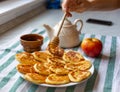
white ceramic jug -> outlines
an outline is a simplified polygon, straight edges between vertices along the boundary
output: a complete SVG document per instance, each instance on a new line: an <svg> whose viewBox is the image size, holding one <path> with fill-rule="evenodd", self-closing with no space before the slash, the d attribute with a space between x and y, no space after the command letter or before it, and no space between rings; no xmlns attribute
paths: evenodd
<svg viewBox="0 0 120 92"><path fill-rule="evenodd" d="M79 45L80 41L80 37L79 37L81 32L82 26L83 28L83 23L81 19L77 19L72 23L70 22L72 21L70 21L66 18L63 25L59 35L60 43L59 45L61 46L59 47L68 48L74 47ZM57 25L56 24L54 28L52 28L49 26L45 24L44 25L45 28L47 29L48 35L50 38L51 39L57 35L59 26L61 22L61 20ZM80 25L78 25L79 22Z"/></svg>

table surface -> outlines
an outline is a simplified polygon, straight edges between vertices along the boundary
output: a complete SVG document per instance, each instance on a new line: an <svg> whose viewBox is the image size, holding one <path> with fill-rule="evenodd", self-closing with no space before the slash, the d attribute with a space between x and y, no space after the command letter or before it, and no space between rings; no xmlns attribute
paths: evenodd
<svg viewBox="0 0 120 92"><path fill-rule="evenodd" d="M103 48L102 52L100 56L95 58L88 57L86 56L89 60L91 60L95 68L95 72L87 82L73 86L60 88L55 88L39 86L31 83L27 81L20 77L20 76L15 68L18 63L15 59L15 54L23 51L23 49L19 41L19 37L17 37L13 39L0 49L0 88L0 92L118 92L120 85L120 75L118 71L120 71L120 37L116 36L108 36L104 35L90 34L82 33L80 36L80 38L81 42L84 38L91 37L95 37L101 40L103 44ZM45 30L35 29L34 30L27 32L25 30L24 34L27 33L35 33L40 34L44 36L44 43L42 47L42 50L45 50L48 44L49 40L49 39ZM79 46L78 47L72 48L70 48L79 52L83 55L85 56L85 55ZM119 81L119 85L118 83Z"/></svg>
<svg viewBox="0 0 120 92"><path fill-rule="evenodd" d="M57 88L44 87L35 85L26 81L20 77L15 67L18 63L15 59L15 54L22 50L22 46L20 45L19 40L20 35L28 33L38 33L44 36L44 43L41 50L45 50L49 40L45 31L44 32L43 23L51 25L49 26L54 26L60 20L63 13L59 10L48 10L46 13L46 11L39 16L38 16L14 29L11 30L4 33L0 34L0 44L1 42L0 49L0 91L7 92L118 92L120 85L120 56L119 58L120 52L120 33L119 35L120 27L120 20L119 16L120 14L120 10L111 11L105 12L87 12L80 14L73 13L73 17L69 18L72 22L76 19L79 18L83 20L84 24L82 31L82 34L80 35L80 39L82 42L82 39L89 37L95 37L101 40L103 44L103 50L101 54L98 58L94 58L86 57L89 59L93 62L95 69L94 75L85 83L78 85L69 87ZM85 23L88 18L92 18L104 20L109 20L113 22L114 23L112 26L108 26ZM71 48L79 52L84 55L83 51L78 47L74 48Z"/></svg>

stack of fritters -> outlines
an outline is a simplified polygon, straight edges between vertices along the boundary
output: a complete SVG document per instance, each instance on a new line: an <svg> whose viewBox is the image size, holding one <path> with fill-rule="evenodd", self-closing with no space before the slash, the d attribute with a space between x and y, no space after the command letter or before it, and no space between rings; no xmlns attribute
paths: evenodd
<svg viewBox="0 0 120 92"><path fill-rule="evenodd" d="M79 53L75 51L71 50L67 51L64 51L64 55L62 57L56 56L55 56L51 54L47 51L37 51L33 53L30 53L24 52L16 54L16 58L18 62L19 61L20 65L19 63L16 67L18 71L19 72L23 74L25 79L34 83L39 84L43 83L52 84L64 84L72 82L79 82L83 80L88 78L91 74L92 73L88 70L91 68L91 62L87 60Z"/></svg>

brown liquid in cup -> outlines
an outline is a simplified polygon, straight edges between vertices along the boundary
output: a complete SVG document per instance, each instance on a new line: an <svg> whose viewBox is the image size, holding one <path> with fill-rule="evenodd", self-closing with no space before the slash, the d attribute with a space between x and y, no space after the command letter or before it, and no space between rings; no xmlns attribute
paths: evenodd
<svg viewBox="0 0 120 92"><path fill-rule="evenodd" d="M22 35L20 38L21 44L23 47L24 51L32 53L32 52L36 51L40 51L41 49L41 47L43 43L43 36L38 34L25 34L27 35Z"/></svg>

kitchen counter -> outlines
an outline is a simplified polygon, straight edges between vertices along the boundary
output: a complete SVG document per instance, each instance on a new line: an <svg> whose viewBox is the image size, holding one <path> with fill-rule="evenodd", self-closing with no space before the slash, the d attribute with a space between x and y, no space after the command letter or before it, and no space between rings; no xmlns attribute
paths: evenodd
<svg viewBox="0 0 120 92"><path fill-rule="evenodd" d="M82 33L86 33L95 34L105 35L120 36L120 17L119 19L120 13L120 9L116 10L110 11L103 11L85 12L80 14L78 13L73 13L73 17L69 18L72 22L76 19L78 19L78 18L82 20L83 20L84 24L82 31ZM22 33L23 35L24 31L28 32L30 30L37 29L35 28L40 29L44 29L43 24L47 24L51 26L52 27L60 21L62 17L63 13L61 10L47 10L43 12L40 15L35 17L28 21L24 23L23 23L15 28L8 31L4 33L0 34L0 43L3 44L4 44L13 39L17 36L18 38ZM108 26L95 24L86 23L86 21L88 18L92 18L104 20L108 20L113 22L113 25L112 26Z"/></svg>

